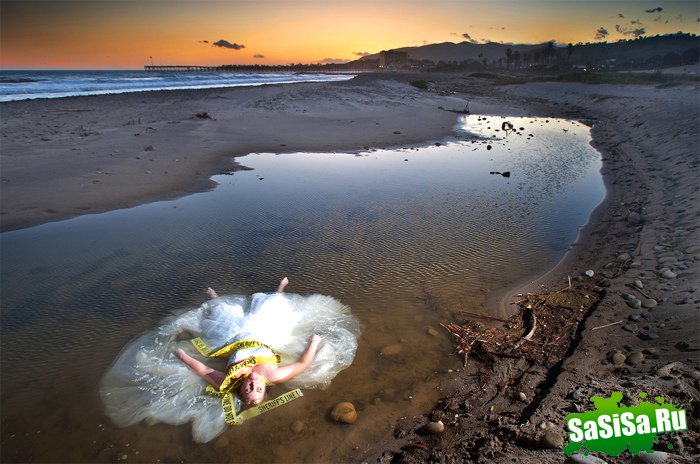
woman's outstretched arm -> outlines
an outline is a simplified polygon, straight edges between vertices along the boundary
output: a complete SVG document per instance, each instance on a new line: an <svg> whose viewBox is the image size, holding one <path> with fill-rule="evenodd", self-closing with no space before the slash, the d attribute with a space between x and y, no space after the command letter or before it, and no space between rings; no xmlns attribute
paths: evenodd
<svg viewBox="0 0 700 464"><path fill-rule="evenodd" d="M324 338L322 335L314 334L310 339L307 348L297 362L286 366L282 366L264 373L265 377L272 383L282 383L292 379L302 373L309 365L317 354L320 343Z"/></svg>

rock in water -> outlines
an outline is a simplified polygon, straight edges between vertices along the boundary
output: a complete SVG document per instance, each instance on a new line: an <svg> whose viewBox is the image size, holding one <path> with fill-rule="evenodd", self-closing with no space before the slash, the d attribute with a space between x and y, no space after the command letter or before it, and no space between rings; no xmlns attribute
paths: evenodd
<svg viewBox="0 0 700 464"><path fill-rule="evenodd" d="M290 429L295 433L300 433L304 428L304 422L301 422L303 421L296 419L291 425Z"/></svg>
<svg viewBox="0 0 700 464"><path fill-rule="evenodd" d="M383 347L380 351L380 356L394 357L399 356L403 351L403 346L399 343L394 344Z"/></svg>
<svg viewBox="0 0 700 464"><path fill-rule="evenodd" d="M331 412L331 416L335 421L343 423L350 424L354 423L357 419L357 413L353 404L349 402L341 402L336 404Z"/></svg>

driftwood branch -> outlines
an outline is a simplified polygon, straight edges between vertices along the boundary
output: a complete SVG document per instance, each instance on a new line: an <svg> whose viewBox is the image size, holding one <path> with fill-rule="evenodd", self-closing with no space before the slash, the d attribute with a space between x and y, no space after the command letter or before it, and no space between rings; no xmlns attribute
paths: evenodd
<svg viewBox="0 0 700 464"><path fill-rule="evenodd" d="M537 320L533 310L531 314L532 318L532 325L531 329L526 335L516 342L513 349L515 349L519 348L521 344L525 341L529 341L535 333Z"/></svg>
<svg viewBox="0 0 700 464"><path fill-rule="evenodd" d="M474 313L463 310L459 312L461 313L468 316L490 320L493 320L501 322L509 322L508 320L492 316L484 315L476 313Z"/></svg>
<svg viewBox="0 0 700 464"><path fill-rule="evenodd" d="M625 322L624 318L623 320L621 320L611 323L600 326L595 327L590 329L592 331L599 329L608 327L619 324Z"/></svg>

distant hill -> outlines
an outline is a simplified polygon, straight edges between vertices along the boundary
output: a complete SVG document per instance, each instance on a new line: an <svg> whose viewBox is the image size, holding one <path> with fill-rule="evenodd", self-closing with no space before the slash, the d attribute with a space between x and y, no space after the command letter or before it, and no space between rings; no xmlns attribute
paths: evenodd
<svg viewBox="0 0 700 464"><path fill-rule="evenodd" d="M675 34L641 38L610 43L604 42L580 44L565 46L552 43L532 44L508 44L494 43L476 44L469 42L454 43L450 42L413 47L405 47L390 50L408 53L408 60L414 64L421 62L422 66L453 66L466 64L513 69L525 69L535 67L571 66L626 67L649 67L670 66L697 63L700 47L700 38L693 34L679 33ZM379 61L379 53L363 57L348 65L366 66Z"/></svg>
<svg viewBox="0 0 700 464"><path fill-rule="evenodd" d="M470 60L481 61L484 57L490 62L505 57L506 49L517 50L522 53L536 50L546 48L548 44L528 45L508 45L491 42L484 44L474 44L466 41L460 43L444 42L446 43L432 44L415 47L405 47L391 50L409 53L409 59L420 61L425 60L430 60L437 64L439 62L460 62ZM356 61L378 60L380 54L378 54L368 55Z"/></svg>

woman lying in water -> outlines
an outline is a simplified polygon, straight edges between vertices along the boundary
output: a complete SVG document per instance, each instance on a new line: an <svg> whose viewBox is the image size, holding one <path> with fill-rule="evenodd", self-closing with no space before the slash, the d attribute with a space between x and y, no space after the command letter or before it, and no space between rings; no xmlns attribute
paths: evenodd
<svg viewBox="0 0 700 464"><path fill-rule="evenodd" d="M195 442L208 442L225 430L233 414L244 413L243 408L261 401L266 388L265 381L269 384L285 383L290 389L327 388L338 373L353 363L361 327L348 306L332 297L318 294L302 295L284 292L288 282L286 278L281 281L277 292L242 295L219 295L209 288L209 299L200 306L185 311L176 310L152 329L140 334L126 345L103 377L100 392L107 414L116 426L125 427L140 423L180 425L191 422Z"/></svg>
<svg viewBox="0 0 700 464"><path fill-rule="evenodd" d="M314 358L318 350L320 342L325 338L315 333L311 338L305 351L296 363L281 367L276 362L271 362L246 366L236 371L231 380L244 379L239 389L239 395L244 405L248 406L260 404L264 398L267 384L276 384L288 381L296 377L306 369ZM193 358L180 348L175 351L175 355L198 375L206 380L217 389L221 387L223 382L227 380L227 374L216 370ZM234 351L229 357L227 371L232 367L249 358L250 350L245 348ZM272 359L274 355L268 347L260 347L265 353L255 353L260 356ZM282 293L288 282L287 276L281 280L277 293ZM208 293L211 298L218 298L218 294L213 289L209 288Z"/></svg>

